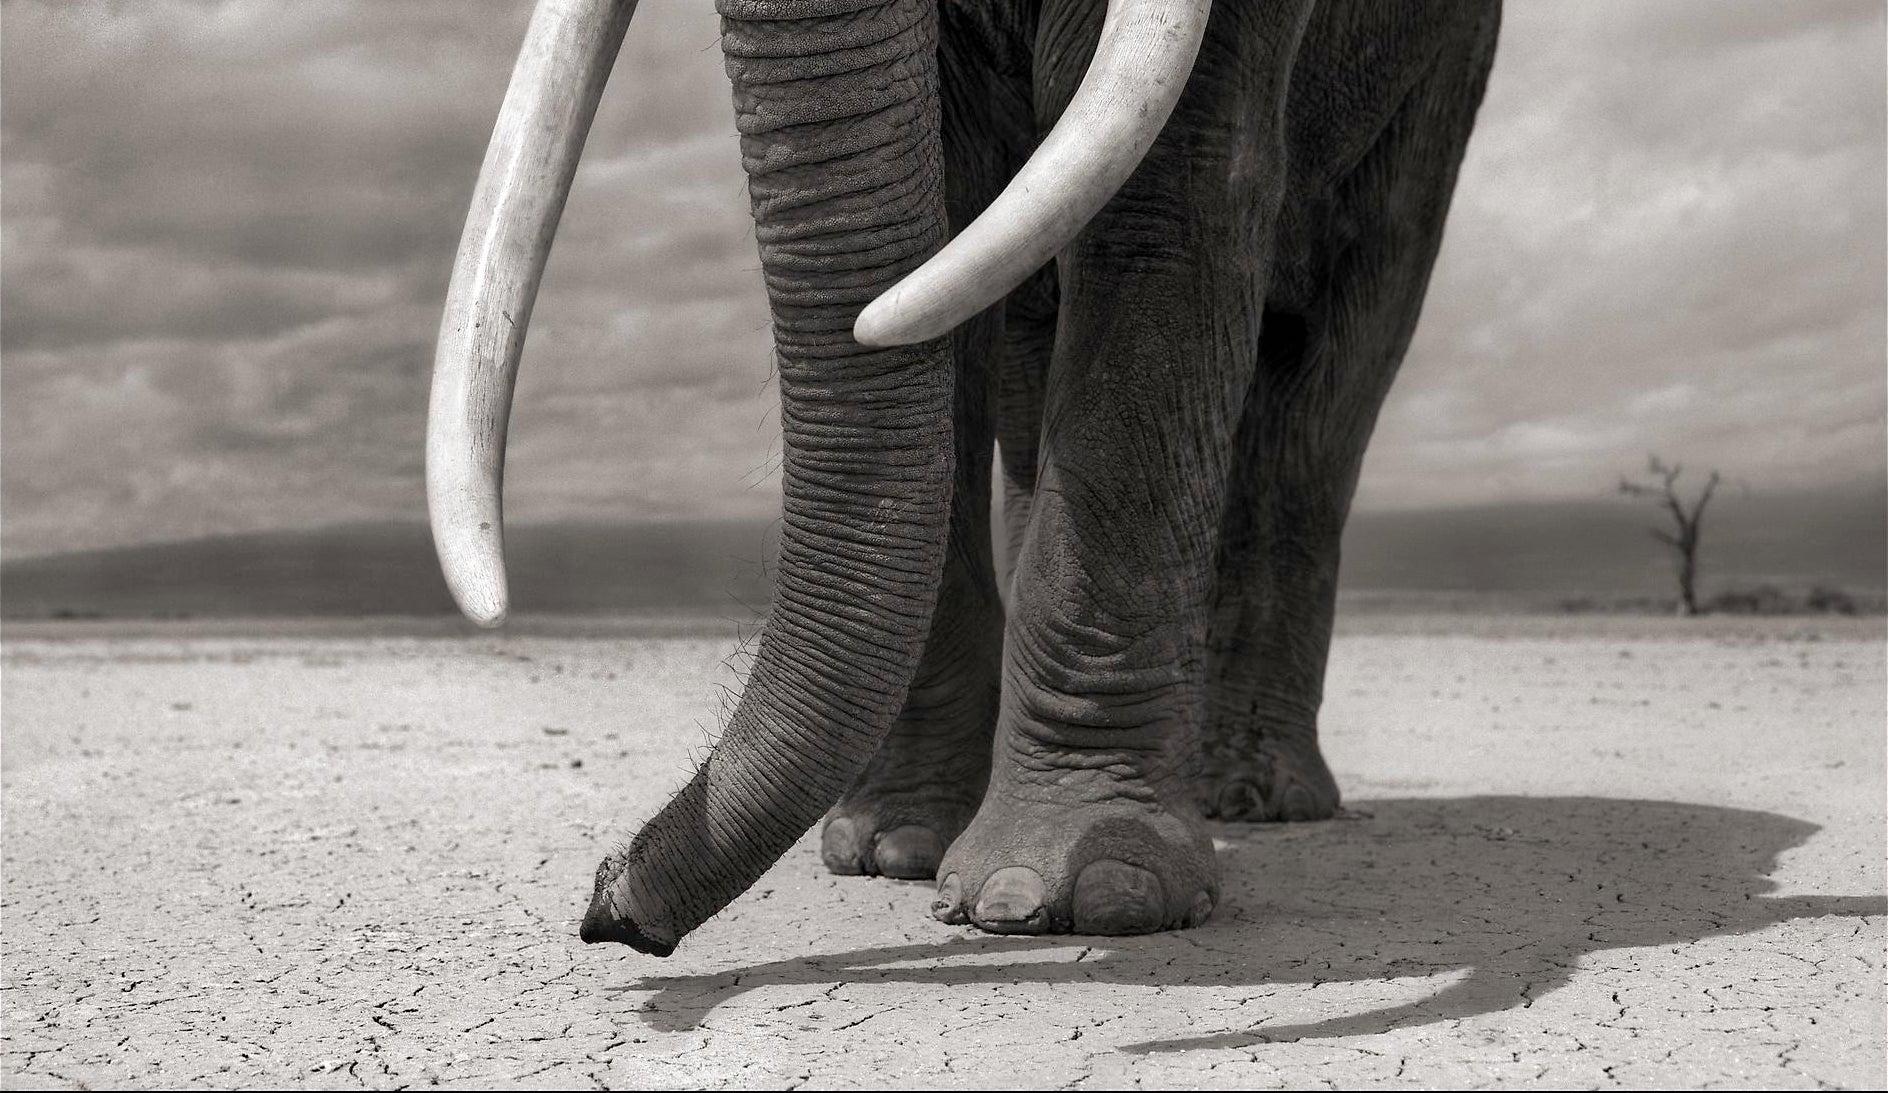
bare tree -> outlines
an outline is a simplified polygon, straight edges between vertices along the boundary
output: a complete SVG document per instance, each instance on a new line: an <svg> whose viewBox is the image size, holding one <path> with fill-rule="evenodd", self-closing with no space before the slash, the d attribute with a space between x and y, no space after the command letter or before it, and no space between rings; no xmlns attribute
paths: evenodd
<svg viewBox="0 0 1888 1093"><path fill-rule="evenodd" d="M1618 492L1630 496L1651 499L1663 507L1671 518L1676 531L1653 528L1651 534L1677 554L1681 614L1691 616L1699 613L1696 589L1697 561L1703 512L1720 483L1720 473L1714 469L1695 499L1688 506L1678 491L1677 482L1683 471L1682 464L1667 465L1655 454L1648 457L1647 473L1653 481L1635 480L1622 475Z"/></svg>

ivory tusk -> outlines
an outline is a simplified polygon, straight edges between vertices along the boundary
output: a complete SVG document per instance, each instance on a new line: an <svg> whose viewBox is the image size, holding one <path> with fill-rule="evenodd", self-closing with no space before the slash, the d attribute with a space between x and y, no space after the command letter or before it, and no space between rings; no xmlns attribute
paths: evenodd
<svg viewBox="0 0 1888 1093"><path fill-rule="evenodd" d="M538 286L592 119L637 0L541 0L533 14L483 162L455 260L437 344L427 426L426 471L428 505L436 549L450 591L463 612L482 626L498 626L509 609L503 554L502 481L507 427L518 363Z"/></svg>

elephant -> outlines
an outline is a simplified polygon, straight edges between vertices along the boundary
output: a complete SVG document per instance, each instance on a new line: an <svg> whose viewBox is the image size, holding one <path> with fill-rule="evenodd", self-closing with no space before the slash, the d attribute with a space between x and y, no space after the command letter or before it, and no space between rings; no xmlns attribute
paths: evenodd
<svg viewBox="0 0 1888 1093"><path fill-rule="evenodd" d="M1305 821L1333 816L1341 799L1316 735L1343 530L1375 419L1412 337L1495 49L1500 0L716 0L774 339L782 410L783 502L775 597L743 691L718 743L666 806L600 866L579 936L660 956L742 893L823 817L821 857L832 872L936 880L935 917L997 933L1128 935L1191 927L1212 915L1220 887L1207 822ZM426 492L442 569L463 612L493 626L506 614L500 480L513 383L538 282L585 136L635 0L540 0L480 173L447 296L429 409ZM991 513L999 477L1008 586L1000 593Z"/></svg>

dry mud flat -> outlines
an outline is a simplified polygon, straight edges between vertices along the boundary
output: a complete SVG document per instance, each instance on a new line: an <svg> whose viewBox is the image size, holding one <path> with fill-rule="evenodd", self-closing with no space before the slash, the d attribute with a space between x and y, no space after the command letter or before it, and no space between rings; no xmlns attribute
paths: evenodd
<svg viewBox="0 0 1888 1093"><path fill-rule="evenodd" d="M1881 625L1440 619L1352 625L1335 646L1327 705L1328 747L1356 817L1323 824L1218 831L1227 885L1220 911L1200 930L1139 939L987 937L930 921L925 886L825 876L808 841L666 962L574 939L595 860L665 799L712 728L731 639L627 638L599 630L504 637L221 636L200 630L8 629L4 660L4 1073L7 1086L235 1085L824 1086L1411 1085L1880 1087L1884 1074L1884 649Z"/></svg>

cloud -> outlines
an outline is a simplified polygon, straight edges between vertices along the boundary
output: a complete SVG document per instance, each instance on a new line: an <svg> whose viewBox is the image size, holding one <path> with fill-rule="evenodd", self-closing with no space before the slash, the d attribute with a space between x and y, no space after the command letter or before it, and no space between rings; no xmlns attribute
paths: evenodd
<svg viewBox="0 0 1888 1093"><path fill-rule="evenodd" d="M443 2L21 3L7 8L4 175L5 546L10 554L343 520L423 517L420 447L431 349L453 248L530 5ZM596 124L545 282L517 398L507 497L515 518L768 515L778 504L765 470L777 446L766 314L711 7L650 4L637 20Z"/></svg>
<svg viewBox="0 0 1888 1093"><path fill-rule="evenodd" d="M1598 495L1651 449L1737 474L1769 490L1807 489L1881 478L1884 463L1884 200L1883 9L1871 3L1666 2L1655 4L1508 4L1500 54L1461 179L1423 322L1381 421L1360 489L1359 506L1394 507Z"/></svg>
<svg viewBox="0 0 1888 1093"><path fill-rule="evenodd" d="M9 555L218 532L423 515L420 448L431 346L453 247L530 5L429 1L12 0L0 56L6 86L0 155L4 546ZM1652 448L1778 488L1809 488L1879 474L1883 460L1883 22L1878 3L1510 4L1497 69L1465 169L1423 325L1379 427L1359 505L1400 507L1599 494ZM771 515L777 434L765 309L711 6L646 4L638 15L592 135L540 298L515 408L507 503L515 519Z"/></svg>

